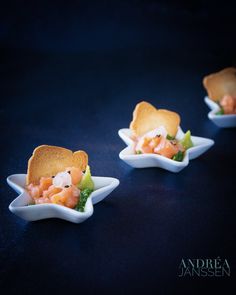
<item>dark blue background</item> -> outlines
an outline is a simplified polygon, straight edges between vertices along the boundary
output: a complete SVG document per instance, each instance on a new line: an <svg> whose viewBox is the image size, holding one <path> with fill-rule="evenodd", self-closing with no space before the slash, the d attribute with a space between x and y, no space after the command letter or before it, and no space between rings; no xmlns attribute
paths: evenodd
<svg viewBox="0 0 236 295"><path fill-rule="evenodd" d="M0 12L1 72L1 106L0 111L1 145L0 252L0 289L5 294L46 294L54 292L73 294L106 292L105 294L218 294L235 294L231 284L235 277L235 182L235 129L220 129L207 119L208 108L203 101L205 92L202 86L202 78L207 74L235 64L235 7L225 2L220 5L204 1L127 1L68 2L16 1L3 5ZM5 178L10 174L26 172L27 162L34 148L42 143L63 146L73 150L82 149L87 150L93 175L118 177L121 185L103 202L96 205L94 215L83 224L77 225L57 219L28 223L9 213L8 205L17 195L5 184ZM192 134L215 139L215 146L201 157L191 162L189 166L177 175L160 169L146 169L134 170L118 159L118 154L125 146L117 135L118 130L129 125L135 104L141 100L147 100L157 107L174 110L181 115L181 125L184 130L190 129ZM232 274L230 278L178 278L178 267L182 258L217 258L228 259Z"/></svg>

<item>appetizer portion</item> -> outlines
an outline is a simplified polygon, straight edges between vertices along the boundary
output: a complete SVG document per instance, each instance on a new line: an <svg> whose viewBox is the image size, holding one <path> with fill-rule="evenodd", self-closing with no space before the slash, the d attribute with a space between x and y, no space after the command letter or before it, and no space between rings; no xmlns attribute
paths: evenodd
<svg viewBox="0 0 236 295"><path fill-rule="evenodd" d="M230 67L222 70L216 73L211 74L203 78L203 84L208 94L208 97L219 105L220 109L216 114L218 115L231 114L236 114L236 68Z"/></svg>
<svg viewBox="0 0 236 295"><path fill-rule="evenodd" d="M193 143L191 139L191 135L190 131L187 131L183 138L177 140L176 135L179 127L180 121L180 117L177 113L170 111L161 109L157 109L148 102L143 101L136 105L135 109L133 113L133 119L130 124L130 128L132 132L132 138L135 142L134 149L136 154L141 154L145 153L158 154L160 155L176 161L182 161L184 157L186 149L193 147Z"/></svg>
<svg viewBox="0 0 236 295"><path fill-rule="evenodd" d="M83 212L88 198L94 189L94 184L91 177L90 168L88 165L88 155L83 151L73 152L64 148L53 146L43 145L36 148L28 162L28 167L26 181L26 187L32 199L32 204L40 204L49 203L61 205L69 208L73 208L79 211Z"/></svg>

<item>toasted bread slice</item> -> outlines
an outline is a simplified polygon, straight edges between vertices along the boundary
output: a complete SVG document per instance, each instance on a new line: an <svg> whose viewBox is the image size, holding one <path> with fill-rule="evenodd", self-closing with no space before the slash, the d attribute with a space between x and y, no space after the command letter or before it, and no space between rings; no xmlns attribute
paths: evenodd
<svg viewBox="0 0 236 295"><path fill-rule="evenodd" d="M215 101L220 101L223 97L223 96L227 94L236 97L236 68L232 67L230 67L222 70L218 72L211 74L203 78L203 84L208 94L209 98Z"/></svg>
<svg viewBox="0 0 236 295"><path fill-rule="evenodd" d="M135 109L133 113L133 119L130 124L130 128L132 131L134 136L139 137L148 132L161 126L165 127L169 135L175 136L178 130L178 127L180 123L180 117L177 113L170 111L162 109L158 110L148 102L142 101L136 105Z"/></svg>
<svg viewBox="0 0 236 295"><path fill-rule="evenodd" d="M28 162L28 167L26 181L27 186L29 183L38 184L41 177L50 177L55 175L59 172L64 171L68 167L76 167L81 169L82 171L85 170L88 163L88 155L83 151L77 151L73 153L71 150L60 147L54 146L44 145L36 147L31 157Z"/></svg>

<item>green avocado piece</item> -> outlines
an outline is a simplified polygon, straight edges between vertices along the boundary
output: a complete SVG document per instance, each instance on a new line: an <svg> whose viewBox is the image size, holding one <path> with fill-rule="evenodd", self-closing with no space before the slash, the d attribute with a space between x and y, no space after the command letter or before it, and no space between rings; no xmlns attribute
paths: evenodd
<svg viewBox="0 0 236 295"><path fill-rule="evenodd" d="M81 181L78 185L78 188L81 190L83 190L87 188L93 190L94 190L94 185L93 181L91 177L91 174L89 165L87 165L86 170L83 176Z"/></svg>
<svg viewBox="0 0 236 295"><path fill-rule="evenodd" d="M220 110L215 113L217 115L223 115L224 114L224 110L221 106Z"/></svg>
<svg viewBox="0 0 236 295"><path fill-rule="evenodd" d="M184 156L184 152L180 151L172 157L172 159L179 162L183 161Z"/></svg>
<svg viewBox="0 0 236 295"><path fill-rule="evenodd" d="M94 191L91 189L87 188L83 190L81 190L80 197L79 201L75 208L75 210L82 212L84 212L86 203L88 198L89 198L90 194Z"/></svg>
<svg viewBox="0 0 236 295"><path fill-rule="evenodd" d="M170 140L174 140L176 138L172 136L171 136L168 134L167 133L166 139Z"/></svg>
<svg viewBox="0 0 236 295"><path fill-rule="evenodd" d="M191 139L191 133L189 129L185 134L181 141L180 142L182 145L186 150L192 147L193 147L193 143Z"/></svg>

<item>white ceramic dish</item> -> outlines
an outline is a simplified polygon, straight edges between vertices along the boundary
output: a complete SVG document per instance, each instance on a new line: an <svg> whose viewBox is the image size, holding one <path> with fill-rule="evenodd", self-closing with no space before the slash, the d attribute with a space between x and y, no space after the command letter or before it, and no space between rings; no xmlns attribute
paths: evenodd
<svg viewBox="0 0 236 295"><path fill-rule="evenodd" d="M236 127L236 116L235 114L223 115L216 115L216 111L217 113L220 109L219 105L210 99L206 96L204 99L205 102L211 110L208 114L208 118L212 121L219 127L225 128L230 127Z"/></svg>
<svg viewBox="0 0 236 295"><path fill-rule="evenodd" d="M142 168L155 167L162 168L169 171L174 172L179 172L189 164L189 160L195 159L196 158L205 152L214 144L213 140L201 137L191 136L194 146L186 151L184 158L182 162L175 161L160 155L154 154L134 154L134 142L131 138L131 130L127 128L119 129L118 133L121 138L128 146L120 152L119 156L121 160L125 162L129 165L135 168ZM176 136L179 140L183 138L184 134L180 126Z"/></svg>
<svg viewBox="0 0 236 295"><path fill-rule="evenodd" d="M88 199L86 203L84 212L79 212L73 209L68 208L60 205L54 204L39 204L35 205L27 206L30 202L32 200L29 194L25 189L25 184L26 174L15 174L7 177L7 183L20 195L14 200L13 200L9 206L9 210L13 213L22 218L29 221L34 221L42 219L51 218L58 218L66 220L72 222L76 223L80 223L84 221L92 215L94 210L93 205L101 201L111 193L119 184L119 180L115 178L107 177L92 177L95 185L95 189Z"/></svg>

